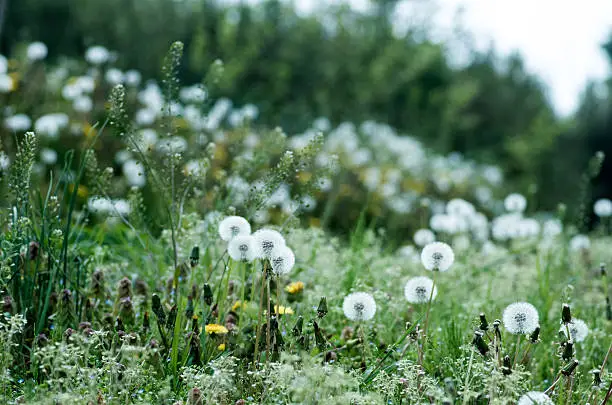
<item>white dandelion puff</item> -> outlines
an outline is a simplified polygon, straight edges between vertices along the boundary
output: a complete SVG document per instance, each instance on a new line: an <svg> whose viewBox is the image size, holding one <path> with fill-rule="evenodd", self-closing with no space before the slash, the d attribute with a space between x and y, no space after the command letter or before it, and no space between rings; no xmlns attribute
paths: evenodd
<svg viewBox="0 0 612 405"><path fill-rule="evenodd" d="M26 53L28 60L33 61L37 61L45 59L48 53L48 48L44 43L40 42L32 42L27 48Z"/></svg>
<svg viewBox="0 0 612 405"><path fill-rule="evenodd" d="M234 237L229 241L228 246L228 254L233 260L251 262L256 258L256 242L255 238L251 235L239 235Z"/></svg>
<svg viewBox="0 0 612 405"><path fill-rule="evenodd" d="M554 405L554 403L548 395L543 392L531 391L525 394L519 398L517 405Z"/></svg>
<svg viewBox="0 0 612 405"><path fill-rule="evenodd" d="M427 229L420 229L415 232L415 233L413 238L416 245L422 247L435 241L435 236L433 232L431 230Z"/></svg>
<svg viewBox="0 0 612 405"><path fill-rule="evenodd" d="M539 324L539 318L537 310L532 304L525 302L517 302L507 306L503 313L503 324L508 331L513 334L529 334L533 332Z"/></svg>
<svg viewBox="0 0 612 405"><path fill-rule="evenodd" d="M520 213L525 211L527 204L527 200L523 195L516 193L512 193L507 196L504 201L504 205L505 209L509 212L513 212Z"/></svg>
<svg viewBox="0 0 612 405"><path fill-rule="evenodd" d="M582 234L578 234L573 237L570 241L570 249L574 251L586 250L590 248L591 244L590 240L588 236Z"/></svg>
<svg viewBox="0 0 612 405"><path fill-rule="evenodd" d="M252 235L256 238L257 250L257 256L260 258L271 258L272 253L275 249L285 245L285 241L281 234L274 230L265 228L257 231Z"/></svg>
<svg viewBox="0 0 612 405"><path fill-rule="evenodd" d="M233 238L240 235L250 235L251 231L251 227L249 223L245 218L238 216L229 216L220 221L218 230L220 237L225 241L229 241Z"/></svg>
<svg viewBox="0 0 612 405"><path fill-rule="evenodd" d="M575 342L581 342L585 340L589 333L589 329L586 323L582 319L573 318L571 322L567 325L570 333L571 339ZM566 325L562 325L560 330L564 332L567 337L567 330L565 326Z"/></svg>
<svg viewBox="0 0 612 405"><path fill-rule="evenodd" d="M600 218L612 216L612 201L609 199L605 198L597 200L594 204L593 209L595 214Z"/></svg>
<svg viewBox="0 0 612 405"><path fill-rule="evenodd" d="M376 303L372 295L364 292L355 292L345 297L343 304L343 312L347 318L353 321L366 321L372 319L376 312Z"/></svg>
<svg viewBox="0 0 612 405"><path fill-rule="evenodd" d="M432 279L424 276L419 276L409 279L404 288L404 296L408 302L416 304L421 304L429 302L431 296L432 301L437 297L437 290ZM433 287L433 293L431 292Z"/></svg>
<svg viewBox="0 0 612 405"><path fill-rule="evenodd" d="M423 265L427 270L444 272L448 270L454 261L454 253L452 248L448 244L441 242L433 242L424 247L421 253L421 261Z"/></svg>
<svg viewBox="0 0 612 405"><path fill-rule="evenodd" d="M295 263L295 256L292 250L288 247L284 245L276 247L272 250L270 261L272 267L272 271L278 276L284 275L289 273L293 267Z"/></svg>

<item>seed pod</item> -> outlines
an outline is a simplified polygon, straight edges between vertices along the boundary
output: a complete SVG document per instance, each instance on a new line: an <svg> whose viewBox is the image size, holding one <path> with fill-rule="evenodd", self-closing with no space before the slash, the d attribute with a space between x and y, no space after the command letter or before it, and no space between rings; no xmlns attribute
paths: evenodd
<svg viewBox="0 0 612 405"><path fill-rule="evenodd" d="M535 344L539 342L540 326L537 326L533 333L531 334L529 339L532 344Z"/></svg>
<svg viewBox="0 0 612 405"><path fill-rule="evenodd" d="M479 317L480 319L480 329L483 331L487 331L489 327L486 317L484 313L480 313Z"/></svg>
<svg viewBox="0 0 612 405"><path fill-rule="evenodd" d="M318 325L316 321L313 320L313 325L315 337L316 344L320 351L326 350L325 349L326 342L321 330Z"/></svg>
<svg viewBox="0 0 612 405"><path fill-rule="evenodd" d="M512 373L512 367L510 358L507 354L506 356L504 356L502 363L502 372L504 375L508 375Z"/></svg>
<svg viewBox="0 0 612 405"><path fill-rule="evenodd" d="M563 346L562 359L567 361L571 359L573 356L573 342L570 338Z"/></svg>
<svg viewBox="0 0 612 405"><path fill-rule="evenodd" d="M602 384L601 375L601 371L598 369L594 369L590 372L593 374L593 387L598 387Z"/></svg>
<svg viewBox="0 0 612 405"><path fill-rule="evenodd" d="M483 356L486 356L489 350L489 348L483 338L483 332L477 330L477 331L474 332L474 337L472 343Z"/></svg>
<svg viewBox="0 0 612 405"><path fill-rule="evenodd" d="M212 290L209 284L207 282L205 285L204 283L203 294L204 301L207 305L211 305L213 301L213 295Z"/></svg>
<svg viewBox="0 0 612 405"><path fill-rule="evenodd" d="M200 253L199 246L194 246L191 251L190 258L189 256L190 261L190 265L192 268L196 267L199 263L200 257Z"/></svg>
<svg viewBox="0 0 612 405"><path fill-rule="evenodd" d="M173 305L169 313L168 318L166 322L166 329L169 330L174 330L177 313L178 310L176 305Z"/></svg>
<svg viewBox="0 0 612 405"><path fill-rule="evenodd" d="M317 310L317 315L319 318L323 318L327 313L328 311L326 297L321 297Z"/></svg>
<svg viewBox="0 0 612 405"><path fill-rule="evenodd" d="M159 324L165 324L166 322L166 315L159 297L157 294L153 294L152 299L152 309L156 316Z"/></svg>
<svg viewBox="0 0 612 405"><path fill-rule="evenodd" d="M562 309L562 323L566 324L571 323L572 319L570 307L568 304L563 304Z"/></svg>
<svg viewBox="0 0 612 405"><path fill-rule="evenodd" d="M579 364L578 360L574 359L572 361L565 366L563 368L561 371L562 374L566 376L570 376L575 370Z"/></svg>

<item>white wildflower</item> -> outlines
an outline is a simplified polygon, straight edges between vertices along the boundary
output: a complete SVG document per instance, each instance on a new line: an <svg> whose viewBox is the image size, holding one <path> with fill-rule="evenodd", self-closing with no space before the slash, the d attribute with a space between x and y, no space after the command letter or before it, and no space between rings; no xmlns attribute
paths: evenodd
<svg viewBox="0 0 612 405"><path fill-rule="evenodd" d="M233 260L251 262L256 258L256 240L252 235L248 234L244 234L233 237L228 244L228 254Z"/></svg>
<svg viewBox="0 0 612 405"><path fill-rule="evenodd" d="M589 329L586 323L582 319L573 318L571 322L570 322L568 326L571 338L575 342L580 342L584 341L589 333ZM567 330L565 326L566 325L562 325L560 330L564 332L567 337Z"/></svg>
<svg viewBox="0 0 612 405"><path fill-rule="evenodd" d="M574 251L577 251L586 250L590 248L591 244L590 240L588 236L582 234L578 234L573 237L570 241L570 249Z"/></svg>
<svg viewBox="0 0 612 405"><path fill-rule="evenodd" d="M435 299L437 295L437 288L433 285L433 279L423 276L411 278L405 285L404 290L404 296L409 303L420 304L429 302L430 298ZM431 292L433 287L433 293Z"/></svg>
<svg viewBox="0 0 612 405"><path fill-rule="evenodd" d="M109 51L105 47L101 46L93 46L88 48L85 54L85 59L90 63L95 65L99 65L104 63L108 61L111 55Z"/></svg>
<svg viewBox="0 0 612 405"><path fill-rule="evenodd" d="M554 403L548 395L543 392L532 391L528 392L519 398L517 405L554 405Z"/></svg>
<svg viewBox="0 0 612 405"><path fill-rule="evenodd" d="M48 53L47 47L44 43L40 42L32 42L27 48L26 53L28 60L33 61L37 61L45 59Z"/></svg>
<svg viewBox="0 0 612 405"><path fill-rule="evenodd" d="M274 249L285 245L285 240L279 232L269 229L265 228L255 232L253 236L255 237L257 244L257 256L260 258L271 258L272 253Z"/></svg>
<svg viewBox="0 0 612 405"><path fill-rule="evenodd" d="M448 270L454 261L454 253L452 248L448 244L441 242L433 242L424 247L421 253L421 261L423 265L427 270L444 272Z"/></svg>
<svg viewBox="0 0 612 405"><path fill-rule="evenodd" d="M505 209L509 212L513 212L520 213L525 211L527 204L527 200L523 195L516 193L512 193L506 197L504 201L504 205Z"/></svg>
<svg viewBox="0 0 612 405"><path fill-rule="evenodd" d="M251 227L249 223L245 218L238 216L228 216L222 220L219 224L218 231L220 236L222 240L229 242L233 238L240 235L250 235L251 231Z"/></svg>
<svg viewBox="0 0 612 405"><path fill-rule="evenodd" d="M503 317L502 317L505 328L512 334L529 334L533 332L539 324L539 317L536 308L532 305L526 302L518 302L508 305L503 313Z"/></svg>
<svg viewBox="0 0 612 405"><path fill-rule="evenodd" d="M272 267L272 271L278 276L284 275L289 273L293 267L295 263L295 257L293 251L286 245L275 247L272 251L270 261Z"/></svg>
<svg viewBox="0 0 612 405"><path fill-rule="evenodd" d="M57 161L57 152L54 150L50 148L42 148L40 154L40 158L43 163L47 165L54 165Z"/></svg>
<svg viewBox="0 0 612 405"><path fill-rule="evenodd" d="M142 188L146 183L146 178L144 165L136 160L130 159L123 164L122 169L124 175L129 185L133 187L137 187Z"/></svg>
<svg viewBox="0 0 612 405"><path fill-rule="evenodd" d="M343 302L343 312L347 318L353 321L366 321L373 318L377 309L375 300L370 294L363 292L356 292L346 296Z"/></svg>
<svg viewBox="0 0 612 405"><path fill-rule="evenodd" d="M595 201L593 209L595 214L599 217L608 217L612 216L612 201L609 199L605 198Z"/></svg>
<svg viewBox="0 0 612 405"><path fill-rule="evenodd" d="M427 229L420 229L415 232L415 233L413 238L416 245L422 247L435 241L435 236L433 232L431 230Z"/></svg>

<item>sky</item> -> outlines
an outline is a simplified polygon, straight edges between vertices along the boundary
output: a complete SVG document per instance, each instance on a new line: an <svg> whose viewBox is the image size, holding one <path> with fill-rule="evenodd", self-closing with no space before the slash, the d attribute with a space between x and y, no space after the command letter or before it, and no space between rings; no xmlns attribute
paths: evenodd
<svg viewBox="0 0 612 405"><path fill-rule="evenodd" d="M498 52L505 55L517 50L523 55L528 70L538 74L548 88L548 95L559 115L570 115L578 105L581 93L589 79L600 80L606 78L610 71L609 64L600 46L607 38L612 29L612 0L403 0L399 6L397 19L398 23L423 18L427 19L433 14L432 27L439 39L452 38L457 23L472 33L478 49L487 49L492 42ZM297 7L306 13L321 5L323 0L294 0ZM370 0L324 0L327 4L347 1L356 9L367 10ZM461 14L457 13L460 8L464 8Z"/></svg>

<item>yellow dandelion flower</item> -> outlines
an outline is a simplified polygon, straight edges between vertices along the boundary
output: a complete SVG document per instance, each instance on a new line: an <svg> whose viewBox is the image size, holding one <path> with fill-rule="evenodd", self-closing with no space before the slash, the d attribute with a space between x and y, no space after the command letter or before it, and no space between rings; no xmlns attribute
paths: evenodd
<svg viewBox="0 0 612 405"><path fill-rule="evenodd" d="M296 281L298 282L293 282L288 285L285 287L285 291L289 293L290 294L295 294L300 292L303 291L304 287L304 283L300 281Z"/></svg>
<svg viewBox="0 0 612 405"><path fill-rule="evenodd" d="M225 343L221 343L223 344L218 345L217 349L220 351L224 351L226 347Z"/></svg>
<svg viewBox="0 0 612 405"><path fill-rule="evenodd" d="M287 307L275 305L274 308L275 313L282 315L287 315L294 314L294 312L291 307Z"/></svg>
<svg viewBox="0 0 612 405"><path fill-rule="evenodd" d="M13 92L17 90L19 86L20 74L17 72L13 72L8 75L11 79L11 87L9 90L9 92Z"/></svg>
<svg viewBox="0 0 612 405"><path fill-rule="evenodd" d="M97 131L95 127L86 122L85 123L83 126L83 132L86 137L90 137L92 138L96 136L97 135Z"/></svg>
<svg viewBox="0 0 612 405"><path fill-rule="evenodd" d="M217 324L207 324L205 327L205 332L209 334L227 334L228 330L225 326Z"/></svg>
<svg viewBox="0 0 612 405"><path fill-rule="evenodd" d="M232 311L235 311L240 308L245 309L247 306L247 302L243 302L239 300L235 302L232 307Z"/></svg>

